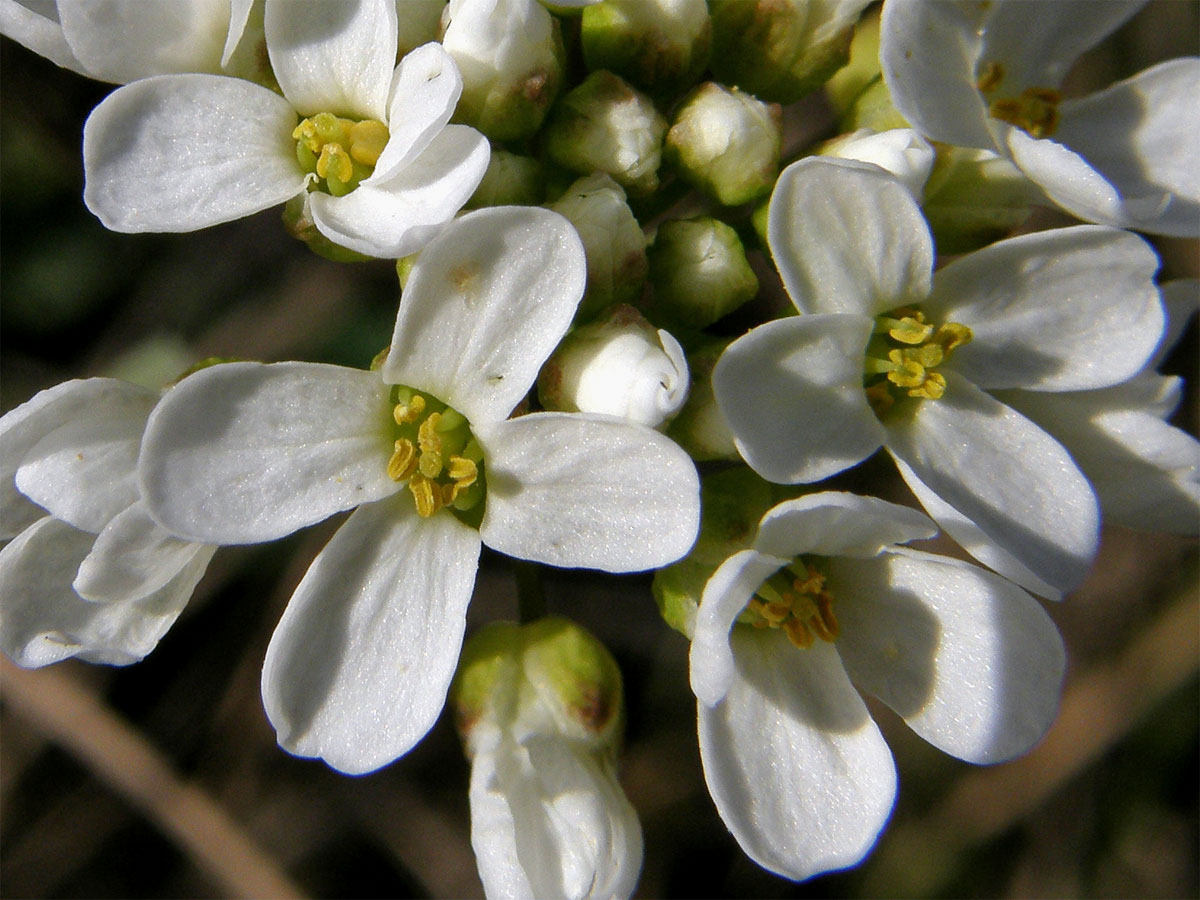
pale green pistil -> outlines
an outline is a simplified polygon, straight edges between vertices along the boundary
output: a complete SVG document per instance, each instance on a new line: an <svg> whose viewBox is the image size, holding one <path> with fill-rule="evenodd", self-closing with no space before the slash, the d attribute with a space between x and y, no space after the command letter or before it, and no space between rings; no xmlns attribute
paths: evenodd
<svg viewBox="0 0 1200 900"><path fill-rule="evenodd" d="M336 197L347 194L372 173L389 138L387 126L376 120L353 121L324 112L301 121L291 135L297 141L296 152L298 161L305 172L316 174L319 180L317 185Z"/></svg>

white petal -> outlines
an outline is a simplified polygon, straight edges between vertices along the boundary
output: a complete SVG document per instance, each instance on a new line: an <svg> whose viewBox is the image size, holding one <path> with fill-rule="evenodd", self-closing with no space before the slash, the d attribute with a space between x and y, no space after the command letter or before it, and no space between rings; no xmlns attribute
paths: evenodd
<svg viewBox="0 0 1200 900"><path fill-rule="evenodd" d="M154 75L177 73L218 73L230 22L230 0L115 0L59 0L58 8L64 34L75 55L91 76L103 81L125 83Z"/></svg>
<svg viewBox="0 0 1200 900"><path fill-rule="evenodd" d="M304 117L324 112L361 119L386 121L388 94L396 61L397 27L395 0L323 0L319 2L292 2L288 0L267 0L265 12L265 34L272 68L285 97Z"/></svg>
<svg viewBox="0 0 1200 900"><path fill-rule="evenodd" d="M889 421L887 449L930 490L976 525L996 544L1053 587L1067 592L1083 581L1095 554L1098 537L1098 511L1095 497L1085 478L1062 446L1032 422L982 392L953 372L946 372L947 388L941 400L920 402L909 418ZM953 536L950 524L939 522ZM937 520L937 510L926 510Z"/></svg>
<svg viewBox="0 0 1200 900"><path fill-rule="evenodd" d="M377 162L374 177L383 180L398 172L400 168L423 152L449 121L462 90L462 81L453 59L436 43L429 43L414 50L406 56L396 68L392 82L388 120L389 138Z"/></svg>
<svg viewBox="0 0 1200 900"><path fill-rule="evenodd" d="M437 720L456 667L479 556L479 534L446 512L422 520L407 495L363 506L346 521L314 561L293 596L271 640L264 663L262 685L264 704L281 746L296 755L321 758L340 771L357 775L379 768L410 750Z"/></svg>
<svg viewBox="0 0 1200 900"><path fill-rule="evenodd" d="M869 557L892 545L935 537L938 529L930 519L915 510L875 498L840 492L829 491L808 495L778 504L763 516L754 545L759 552L789 559L804 554L828 556Z"/></svg>
<svg viewBox="0 0 1200 900"><path fill-rule="evenodd" d="M1014 556L999 547L990 536L970 519L951 506L924 484L903 460L894 456L898 470L918 501L944 532L975 558L1011 581L1038 596L1057 601L1063 599L1063 592L1037 576Z"/></svg>
<svg viewBox="0 0 1200 900"><path fill-rule="evenodd" d="M488 141L475 130L462 126L449 126L436 135L424 153L384 181L373 175L344 197L337 197L321 192L312 192L308 197L315 225L320 232L337 244L367 255L382 258L399 258L420 250L454 215L471 196L486 171L490 154Z"/></svg>
<svg viewBox="0 0 1200 900"><path fill-rule="evenodd" d="M642 855L641 829L636 816L610 769L583 750L561 739L535 738L525 746L506 739L493 752L478 754L473 760L470 792L472 844L487 897L616 898L632 896L640 870Z"/></svg>
<svg viewBox="0 0 1200 900"><path fill-rule="evenodd" d="M216 544L250 543L275 539L348 508L395 493L399 486L387 476L386 466L392 452L392 413L386 386L375 372L308 363L226 363L207 368L183 380L168 392L148 422L139 467L143 493L152 516L178 538Z"/></svg>
<svg viewBox="0 0 1200 900"><path fill-rule="evenodd" d="M855 685L890 705L923 738L956 757L978 764L1001 762L1026 752L1043 736L1055 717L1065 666L1065 651L1055 625L1034 598L1006 580L969 563L899 548L870 560L833 560L827 586L836 599L835 608L841 631L836 645Z"/></svg>
<svg viewBox="0 0 1200 900"><path fill-rule="evenodd" d="M154 391L111 379L94 379L101 384L88 385L70 400L77 401L81 393L91 394L94 402L74 411L74 415L56 427L23 452L14 480L18 489L57 518L83 530L98 534L111 518L137 500L136 463L144 425L158 398ZM63 415L65 403L42 408L46 418Z"/></svg>
<svg viewBox="0 0 1200 900"><path fill-rule="evenodd" d="M229 25L222 51L221 62L222 69L227 69L230 65L240 42L245 34L249 23L255 0L228 0L229 10Z"/></svg>
<svg viewBox="0 0 1200 900"><path fill-rule="evenodd" d="M1194 162L1200 155L1200 109L1195 100L1200 87L1200 59L1194 57L1167 61L1082 100L1064 103L1060 109L1061 123L1054 138L1076 150L1118 190L1123 202L1112 224L1155 233L1188 237L1200 237L1200 175Z"/></svg>
<svg viewBox="0 0 1200 900"><path fill-rule="evenodd" d="M141 80L115 90L93 111L84 127L85 204L110 229L123 232L186 232L239 218L284 202L301 191L305 180L295 157L295 140L290 136L298 120L289 103L276 94L251 82L215 75L164 75Z"/></svg>
<svg viewBox="0 0 1200 900"><path fill-rule="evenodd" d="M1157 256L1145 241L1127 232L1090 225L1036 233L1001 241L956 260L937 272L932 294L923 309L933 322L958 322L972 328L973 340L957 349L948 364L983 389L1015 387L1051 391L1103 387L1125 380L1142 369L1160 342L1165 324L1163 304L1152 277L1159 266Z"/></svg>
<svg viewBox="0 0 1200 900"><path fill-rule="evenodd" d="M888 173L876 168L828 158L809 157L791 165L780 175L770 201L767 242L791 300L802 313L849 313L872 316L902 305L921 302L928 293L933 265L933 241L921 210L907 188Z"/></svg>
<svg viewBox="0 0 1200 900"><path fill-rule="evenodd" d="M1163 340L1147 369L1157 369L1170 352L1174 350L1188 325L1200 309L1200 278L1178 278L1161 284L1160 289L1167 317Z"/></svg>
<svg viewBox="0 0 1200 900"><path fill-rule="evenodd" d="M450 225L423 250L408 279L383 375L387 382L427 390L465 415L474 425L503 419L530 389L541 366L562 337L574 315L586 283L585 253L578 235L565 217L534 207L494 207L467 214Z"/></svg>
<svg viewBox="0 0 1200 900"><path fill-rule="evenodd" d="M90 75L77 58L65 38L54 0L0 0L0 33L14 40L57 65L86 76Z"/></svg>
<svg viewBox="0 0 1200 900"><path fill-rule="evenodd" d="M151 519L143 503L138 502L114 517L97 537L91 551L79 567L72 589L87 600L112 602L142 598L164 587L200 553L212 551L208 546L174 539Z"/></svg>
<svg viewBox="0 0 1200 900"><path fill-rule="evenodd" d="M786 318L761 325L729 345L714 367L712 382L717 404L734 436L738 450L749 465L767 480L782 483L819 481L860 462L876 450L883 441L884 430L870 408L862 384L863 357L874 322L860 315L816 315Z"/></svg>
<svg viewBox="0 0 1200 900"><path fill-rule="evenodd" d="M203 573L214 548L205 548L164 588L139 600L99 603L83 600L70 588L76 569L91 547L94 537L48 516L32 526L0 550L0 646L19 666L38 667L76 656L92 662L125 665L138 661L151 651L178 616Z"/></svg>
<svg viewBox="0 0 1200 900"><path fill-rule="evenodd" d="M1039 424L1067 448L1095 489L1105 521L1137 529L1196 535L1200 530L1200 444L1192 436L1162 420L1178 402L1179 379L1147 374L1109 389L1065 394L1037 394L1019 391L1005 392L1001 400Z"/></svg>
<svg viewBox="0 0 1200 900"><path fill-rule="evenodd" d="M480 530L487 546L512 556L557 566L595 568L611 572L629 572L661 567L682 557L694 543L699 527L699 483L694 464L680 447L654 429L618 420L571 413L536 413L475 429L485 454L486 508Z"/></svg>
<svg viewBox="0 0 1200 900"><path fill-rule="evenodd" d="M901 181L918 202L922 200L924 189L935 161L935 152L932 146L911 128L896 128L881 132L862 129L836 140L833 145L821 152L840 159L854 160L878 166Z"/></svg>
<svg viewBox="0 0 1200 900"><path fill-rule="evenodd" d="M1144 5L1145 0L1122 0L1118 2L1096 2L1092 0L1055 0L1049 3L1004 2L988 4L980 28L982 43L979 51L978 70L993 61L1001 63L1004 69L1004 79L996 90L1001 96L1016 96L1027 87L1057 88L1078 56L1098 43L1118 28Z"/></svg>
<svg viewBox="0 0 1200 900"><path fill-rule="evenodd" d="M804 652L792 646L781 633L742 632L733 637L739 674L722 704L712 709L698 703L700 748L708 787L720 815L744 851L763 868L795 880L855 864L869 852L890 813L896 790L895 768L885 741L844 671L833 647L820 641Z"/></svg>
<svg viewBox="0 0 1200 900"><path fill-rule="evenodd" d="M734 623L763 582L775 572L787 565L790 560L766 555L753 550L742 550L732 555L720 565L706 583L696 615L689 657L690 681L692 691L703 704L713 707L722 701L736 678L736 665L731 642Z"/></svg>
<svg viewBox="0 0 1200 900"><path fill-rule="evenodd" d="M64 382L40 392L28 401L11 410L0 419L0 540L13 537L43 514L15 487L16 472L30 449L51 432L97 410L102 412L110 402L122 402L116 399L141 390L117 379L94 378Z"/></svg>
<svg viewBox="0 0 1200 900"><path fill-rule="evenodd" d="M987 124L987 110L976 84L976 66L981 46L980 30L984 6L926 0L907 0L907 2L885 4L881 18L879 54L883 77L897 111L920 133L933 140L969 147L991 148L993 143Z"/></svg>

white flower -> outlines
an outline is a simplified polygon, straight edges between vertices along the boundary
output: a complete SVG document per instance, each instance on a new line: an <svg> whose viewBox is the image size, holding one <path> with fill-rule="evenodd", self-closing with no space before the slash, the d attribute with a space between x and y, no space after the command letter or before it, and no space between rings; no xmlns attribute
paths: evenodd
<svg viewBox="0 0 1200 900"><path fill-rule="evenodd" d="M935 160L935 153L931 145L912 129L894 129L878 132L863 128L830 141L820 151L822 155L874 165L884 169L903 183L920 203Z"/></svg>
<svg viewBox="0 0 1200 900"><path fill-rule="evenodd" d="M626 572L661 566L687 552L698 528L698 482L694 467L679 447L649 428L581 414L547 413L505 418L530 389L539 368L569 326L586 279L583 249L566 219L537 208L497 207L466 214L424 248L409 276L389 352L379 372L305 363L221 364L190 377L165 398L148 425L140 472L153 515L176 535L223 544L273 540L341 511L358 507L310 567L274 634L264 665L263 700L283 746L297 755L318 756L344 772L368 772L402 755L430 728L441 709L458 654L481 545L536 562Z"/></svg>
<svg viewBox="0 0 1200 900"><path fill-rule="evenodd" d="M159 394L109 377L65 382L40 393L0 419L0 539L12 539L0 552L0 646L19 665L36 668L74 656L90 661L122 665L136 662L150 652L181 612L216 548L177 540L153 523L138 492L135 467L144 426Z"/></svg>
<svg viewBox="0 0 1200 900"><path fill-rule="evenodd" d="M689 386L688 366L682 347L668 331L654 328L635 308L623 305L615 308L603 319L578 328L567 336L543 368L538 380L539 396L545 408L608 415L656 428L665 426L682 408L687 398Z"/></svg>
<svg viewBox="0 0 1200 900"><path fill-rule="evenodd" d="M487 898L581 899L628 898L635 889L644 851L638 818L616 779L616 760L625 716L620 672L610 654L595 638L568 620L550 618L523 626L493 622L468 640L452 692L457 722L471 762L470 800L471 840Z"/></svg>
<svg viewBox="0 0 1200 900"><path fill-rule="evenodd" d="M1054 624L1033 598L1004 579L970 564L896 545L934 535L933 523L915 511L871 498L829 491L782 503L763 516L753 546L729 557L708 580L696 616L690 656L692 688L698 698L700 748L708 787L720 814L745 852L763 867L794 880L855 864L869 851L890 813L897 785L893 759L856 687L888 704L921 737L951 755L975 763L1003 762L1030 749L1053 721L1065 664L1064 650Z"/></svg>
<svg viewBox="0 0 1200 900"><path fill-rule="evenodd" d="M304 195L315 227L332 242L372 257L401 257L417 250L467 201L486 169L489 151L486 138L466 126L447 125L462 86L453 61L434 43L416 49L396 67L396 11L392 1L293 3L268 0L265 12L266 44L283 96L245 80L205 74L156 76L119 88L94 110L84 129L85 202L107 227L119 231L189 231L233 220Z"/></svg>
<svg viewBox="0 0 1200 900"><path fill-rule="evenodd" d="M71 0L40 2L0 0L0 32L62 67L105 82L124 83L157 74L199 72L242 74L233 56L245 32L252 7L251 0Z"/></svg>
<svg viewBox="0 0 1200 900"><path fill-rule="evenodd" d="M963 146L993 149L1009 158L1059 206L1086 221L1179 236L1197 236L1200 227L1200 109L1195 98L1200 86L1200 59L1190 57L1163 62L1093 95L1064 101L1058 87L1077 56L1118 28L1144 4L1137 2L1095 2L1078 0L1044 3L997 0L991 3L908 0L883 5L880 56L883 74L897 111L929 139Z"/></svg>
<svg viewBox="0 0 1200 900"><path fill-rule="evenodd" d="M1136 375L1155 351L1164 329L1163 305L1153 279L1158 260L1145 242L1129 233L1091 225L1011 238L960 258L932 275L933 247L927 225L907 188L882 172L816 157L791 165L781 176L769 207L769 244L786 289L801 315L769 322L732 343L713 370L716 398L746 461L767 480L784 483L818 481L857 463L884 445L928 513L976 558L1033 591L1053 597L1082 581L1097 546L1098 512L1092 488L1062 445L990 392L1015 388L1042 393L1085 391L1115 386Z"/></svg>

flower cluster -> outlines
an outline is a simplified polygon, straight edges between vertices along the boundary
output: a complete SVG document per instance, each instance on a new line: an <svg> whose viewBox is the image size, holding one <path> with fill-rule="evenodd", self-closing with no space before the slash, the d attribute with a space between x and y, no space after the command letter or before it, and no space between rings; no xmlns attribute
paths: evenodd
<svg viewBox="0 0 1200 900"><path fill-rule="evenodd" d="M182 611L218 547L271 542L348 512L295 590L265 652L261 698L282 748L350 774L370 773L411 751L451 702L470 762L471 839L489 897L624 897L634 893L642 858L641 827L616 778L623 714L620 671L599 641L522 588L521 621L466 632L483 547L528 565L654 575L652 591L666 624L685 635L706 781L718 813L749 858L794 881L858 863L870 850L894 807L897 768L860 691L879 699L929 743L968 763L999 763L1029 751L1053 723L1066 664L1063 642L1042 604L1076 590L1094 564L1102 524L1200 534L1200 442L1169 423L1182 383L1155 371L1200 296L1194 279L1161 283L1153 235L1200 238L1200 59L1171 60L1085 98L1061 84L1073 60L1135 14L1139 3L889 0L873 15L864 0L831 3L676 0L398 2L394 0L62 0L44 13L0 0L0 31L62 66L118 85L92 112L83 131L84 203L114 232L193 232L281 205L288 232L336 263L369 261L400 281L393 330L356 369L320 361L204 361L161 390L95 377L52 386L1 417L0 648L22 667L71 657L124 666L148 654ZM899 477L877 488L903 505L826 483L884 449ZM819 143L792 135L797 101L823 89L834 113ZM939 534L958 543L960 558L908 546Z"/></svg>

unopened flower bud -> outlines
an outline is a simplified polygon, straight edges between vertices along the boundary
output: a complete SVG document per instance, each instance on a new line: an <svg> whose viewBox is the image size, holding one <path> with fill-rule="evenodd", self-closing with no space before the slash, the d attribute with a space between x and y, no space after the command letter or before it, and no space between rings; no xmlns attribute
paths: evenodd
<svg viewBox="0 0 1200 900"><path fill-rule="evenodd" d="M740 90L708 82L696 89L677 110L674 123L667 134L663 155L685 179L724 205L735 205L748 202L769 191L778 173L781 140L780 107L776 104L766 104Z"/></svg>
<svg viewBox="0 0 1200 900"><path fill-rule="evenodd" d="M878 132L864 129L832 139L818 150L821 155L873 164L888 171L905 185L920 203L933 166L935 154L933 147L912 129L904 128Z"/></svg>
<svg viewBox="0 0 1200 900"><path fill-rule="evenodd" d="M669 332L655 329L633 306L618 306L608 317L577 329L567 336L544 366L538 380L539 399L547 409L605 414L652 427L664 426L682 407L688 392L689 379L687 363L682 348Z"/></svg>
<svg viewBox="0 0 1200 900"><path fill-rule="evenodd" d="M729 225L708 216L682 220L672 220L662 224L648 252L653 295L648 311L654 320L668 326L699 330L713 323L754 297L758 290L758 281L748 262L737 234Z"/></svg>
<svg viewBox="0 0 1200 900"><path fill-rule="evenodd" d="M632 302L639 296L647 275L646 237L629 207L624 190L606 173L597 173L573 183L562 196L547 207L569 219L581 237L587 257L587 288L576 319L587 319L612 304Z"/></svg>
<svg viewBox="0 0 1200 900"><path fill-rule="evenodd" d="M451 0L442 17L443 47L454 59L463 78L463 91L455 113L456 120L470 124L495 141L525 139L537 131L561 84L564 52L557 21L535 0Z"/></svg>
<svg viewBox="0 0 1200 900"><path fill-rule="evenodd" d="M939 145L932 173L925 188L924 212L930 224L939 253L953 254L971 252L1008 235L1028 218L1035 206L1049 204L1042 191L1009 161L989 151Z"/></svg>
<svg viewBox="0 0 1200 900"><path fill-rule="evenodd" d="M672 421L667 434L697 461L736 460L739 456L731 431L716 404L711 381L712 370L729 341L718 339L704 342L687 354L691 383L689 395L683 407Z"/></svg>
<svg viewBox="0 0 1200 900"><path fill-rule="evenodd" d="M402 58L414 49L438 38L441 17L447 5L447 0L397 0L396 4L398 32L398 58Z"/></svg>
<svg viewBox="0 0 1200 900"><path fill-rule="evenodd" d="M631 193L645 195L658 187L658 175L667 123L650 99L610 72L600 70L590 74L583 82L559 101L544 131L545 145L550 158L559 165L578 173L606 172Z"/></svg>
<svg viewBox="0 0 1200 900"><path fill-rule="evenodd" d="M710 5L713 27L712 71L718 82L734 84L762 99L783 103L794 102L819 87L848 60L854 24L870 0L842 0L818 3L811 0L711 0Z"/></svg>
<svg viewBox="0 0 1200 900"><path fill-rule="evenodd" d="M653 95L670 97L685 89L696 80L708 63L711 40L711 27L705 0L604 0L584 9L581 23L581 44L588 70L608 69Z"/></svg>
<svg viewBox="0 0 1200 900"><path fill-rule="evenodd" d="M465 207L474 209L489 206L516 205L537 205L543 199L544 181L543 168L540 162L534 158L513 153L493 147L487 169L482 180Z"/></svg>
<svg viewBox="0 0 1200 900"><path fill-rule="evenodd" d="M872 9L863 14L855 26L849 50L849 61L829 78L824 85L824 92L838 118L845 117L853 104L867 88L882 77L879 59L880 29L880 17L877 9Z"/></svg>

